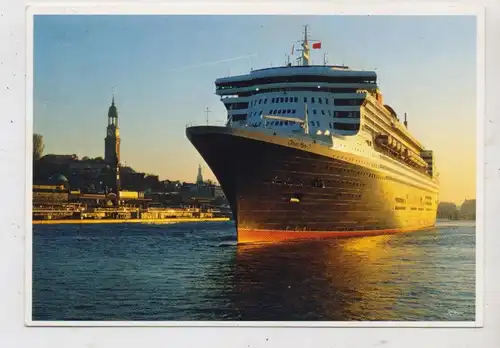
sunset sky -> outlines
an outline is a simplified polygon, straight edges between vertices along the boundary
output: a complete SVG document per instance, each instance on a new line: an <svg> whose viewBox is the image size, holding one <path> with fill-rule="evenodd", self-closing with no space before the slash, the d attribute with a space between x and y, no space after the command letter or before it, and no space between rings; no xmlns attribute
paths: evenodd
<svg viewBox="0 0 500 348"><path fill-rule="evenodd" d="M309 24L311 39L322 40L322 49L312 53L313 63L322 64L325 51L330 64L345 64L354 69L376 70L385 102L390 105L401 115L408 113L409 129L426 147L435 151L441 182L441 201L460 203L466 198L475 198L476 158L476 23L475 17L455 16L132 16L35 16L34 37L34 132L42 134L45 142L45 153L72 154L95 157L104 155L104 141L108 110L114 88L122 140L121 161L139 171L158 174L160 178L195 182L198 164L202 164L205 178L216 179L184 134L186 123L206 121L205 107L210 107L210 121L226 120L225 108L214 92L214 81L219 77L247 73L251 69L283 65L294 44L301 38L303 24Z"/></svg>

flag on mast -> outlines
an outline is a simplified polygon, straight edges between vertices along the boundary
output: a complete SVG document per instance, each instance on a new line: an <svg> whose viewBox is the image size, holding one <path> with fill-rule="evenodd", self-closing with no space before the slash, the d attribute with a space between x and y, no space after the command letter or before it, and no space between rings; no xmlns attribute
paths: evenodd
<svg viewBox="0 0 500 348"><path fill-rule="evenodd" d="M315 42L317 43L313 43L312 48L315 49L321 49L321 42Z"/></svg>

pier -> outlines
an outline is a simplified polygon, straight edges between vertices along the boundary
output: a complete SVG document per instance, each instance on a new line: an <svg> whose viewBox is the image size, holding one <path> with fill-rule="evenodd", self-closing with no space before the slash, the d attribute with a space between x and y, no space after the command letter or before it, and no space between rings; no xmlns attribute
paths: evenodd
<svg viewBox="0 0 500 348"><path fill-rule="evenodd" d="M122 223L153 222L157 223L178 222L213 221L230 221L230 214L224 213L216 209L184 208L152 208L128 207L90 208L79 205L64 205L60 206L43 206L33 207L33 212L32 216L33 224L75 223Z"/></svg>

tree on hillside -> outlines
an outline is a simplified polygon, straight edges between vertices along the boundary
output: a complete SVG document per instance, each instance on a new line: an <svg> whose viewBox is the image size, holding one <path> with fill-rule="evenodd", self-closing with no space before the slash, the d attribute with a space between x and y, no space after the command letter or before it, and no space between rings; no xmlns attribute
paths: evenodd
<svg viewBox="0 0 500 348"><path fill-rule="evenodd" d="M34 133L33 136L33 158L35 161L40 159L42 157L44 149L43 136L39 134Z"/></svg>

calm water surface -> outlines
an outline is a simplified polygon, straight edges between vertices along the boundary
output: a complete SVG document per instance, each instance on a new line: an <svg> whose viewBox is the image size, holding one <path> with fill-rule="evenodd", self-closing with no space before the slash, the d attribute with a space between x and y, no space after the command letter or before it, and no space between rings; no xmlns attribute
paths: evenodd
<svg viewBox="0 0 500 348"><path fill-rule="evenodd" d="M290 242L264 246L236 246L233 223L187 223L183 224L49 225L35 225L33 243L33 320L40 320L281 320L382 320L425 321L474 320L475 310L475 226L470 223L442 223L436 230L398 235L316 241Z"/></svg>

